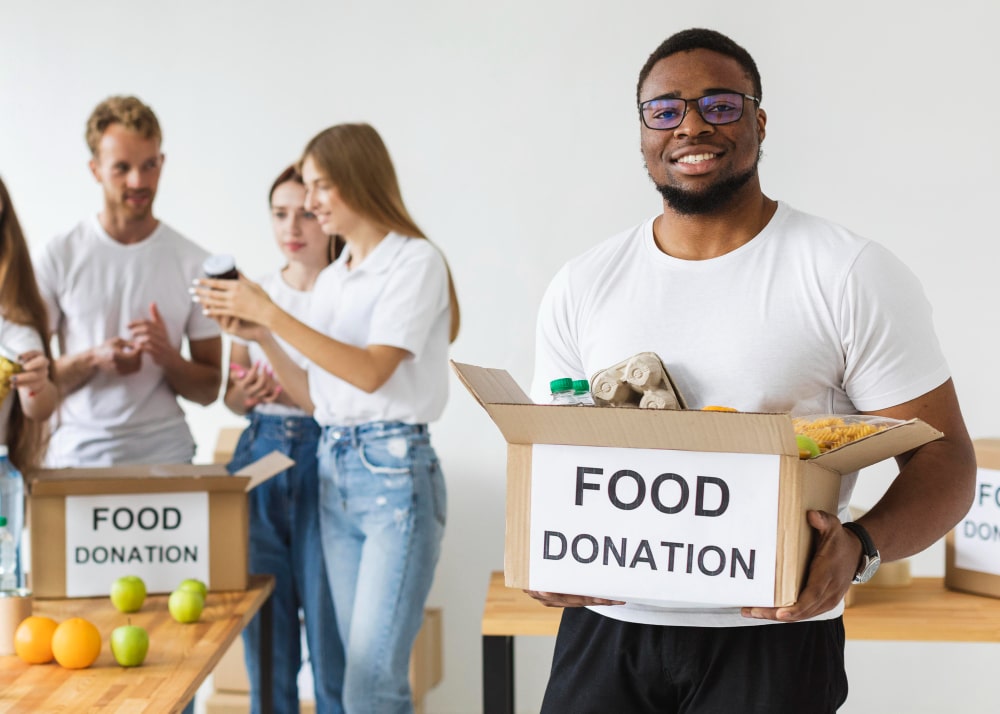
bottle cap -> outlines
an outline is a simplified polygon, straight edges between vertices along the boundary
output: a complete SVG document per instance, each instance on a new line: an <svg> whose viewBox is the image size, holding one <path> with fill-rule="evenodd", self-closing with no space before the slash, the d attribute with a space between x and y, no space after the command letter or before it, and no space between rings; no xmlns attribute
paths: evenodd
<svg viewBox="0 0 1000 714"><path fill-rule="evenodd" d="M7 518L4 516L0 516L0 527L5 527L7 524Z"/></svg>
<svg viewBox="0 0 1000 714"><path fill-rule="evenodd" d="M5 457L9 455L8 446L5 444L0 444L0 457Z"/></svg>
<svg viewBox="0 0 1000 714"><path fill-rule="evenodd" d="M590 388L589 381L585 379L579 380L573 380L572 384L574 392L580 394L584 393L589 392Z"/></svg>
<svg viewBox="0 0 1000 714"><path fill-rule="evenodd" d="M573 381L569 378L561 378L550 381L550 390L552 393L570 391L573 389Z"/></svg>
<svg viewBox="0 0 1000 714"><path fill-rule="evenodd" d="M202 268L206 275L213 276L221 276L236 270L236 264L234 256L227 254L218 254L210 256L203 261Z"/></svg>

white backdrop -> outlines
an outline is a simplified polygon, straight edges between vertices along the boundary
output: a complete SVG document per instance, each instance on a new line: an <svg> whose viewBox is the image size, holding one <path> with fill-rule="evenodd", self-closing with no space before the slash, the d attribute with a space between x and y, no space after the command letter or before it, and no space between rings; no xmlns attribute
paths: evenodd
<svg viewBox="0 0 1000 714"><path fill-rule="evenodd" d="M0 2L0 168L34 249L99 207L100 191L87 172L84 121L96 102L113 93L135 93L153 106L163 124L166 159L156 214L212 251L233 252L250 275L271 269L279 258L269 233L266 193L271 180L321 127L344 121L367 120L381 132L396 162L405 199L418 222L449 257L462 304L465 325L451 355L463 361L508 369L525 386L530 379L535 308L549 278L565 259L654 213L660 204L642 169L634 104L635 76L650 51L670 32L697 25L728 32L755 56L763 77L763 104L770 118L761 171L765 192L883 242L913 268L927 289L972 436L1000 436L994 413L1000 392L994 307L1000 304L994 204L1000 189L1000 152L993 127L1000 112L1000 95L990 87L1000 60L994 33L1000 9L992 0L921 4L848 0L836 3L709 1L694 4L632 0L513 0L505 2L366 0L265 2L261 0ZM485 415L454 379L449 407L432 431L448 477L451 518L431 603L445 608L445 680L427 699L429 713L480 711L480 616L488 572L502 567L504 441ZM996 710L977 683L994 669L997 645L850 643L847 651L853 692L843 712ZM537 711L553 641L522 637L518 642L518 710ZM218 427L241 422L219 405L188 409L199 443L199 460L207 459ZM892 475L887 467L866 470L855 502L870 507ZM943 548L939 544L914 559L915 574L943 574Z"/></svg>

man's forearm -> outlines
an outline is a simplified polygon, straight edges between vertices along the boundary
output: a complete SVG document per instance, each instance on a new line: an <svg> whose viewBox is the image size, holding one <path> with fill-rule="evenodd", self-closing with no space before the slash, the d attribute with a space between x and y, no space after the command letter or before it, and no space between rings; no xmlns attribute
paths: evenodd
<svg viewBox="0 0 1000 714"><path fill-rule="evenodd" d="M204 406L208 405L215 401L218 397L221 384L221 366L195 362L180 358L168 368L164 368L164 374L168 384L178 395L188 400Z"/></svg>
<svg viewBox="0 0 1000 714"><path fill-rule="evenodd" d="M97 371L97 367L94 360L92 350L88 350L72 355L65 355L56 359L53 368L53 380L60 396L65 396L79 389L93 378Z"/></svg>

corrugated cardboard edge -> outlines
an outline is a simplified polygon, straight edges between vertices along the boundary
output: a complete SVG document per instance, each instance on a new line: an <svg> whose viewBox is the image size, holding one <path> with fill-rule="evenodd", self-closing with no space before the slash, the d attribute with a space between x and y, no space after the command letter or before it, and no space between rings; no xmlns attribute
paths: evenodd
<svg viewBox="0 0 1000 714"><path fill-rule="evenodd" d="M28 502L31 520L36 523L45 523L49 525L43 533L41 528L30 528L31 553L46 553L49 545L54 542L64 544L57 553L53 552L51 560L47 562L45 568L32 568L29 574L29 584L35 597L41 599L65 596L66 590L66 577L65 546L66 540L65 517L65 498L60 495L38 498L32 497Z"/></svg>
<svg viewBox="0 0 1000 714"><path fill-rule="evenodd" d="M791 605L796 601L804 581L812 555L815 533L807 519L807 511L820 510L836 515L842 477L839 473L810 462L801 461L794 457L782 457L779 502L777 557L775 579L774 606L778 607Z"/></svg>
<svg viewBox="0 0 1000 714"><path fill-rule="evenodd" d="M815 463L842 473L850 473L914 449L944 436L943 432L918 419L912 419L903 423L851 443L810 460L811 463Z"/></svg>
<svg viewBox="0 0 1000 714"><path fill-rule="evenodd" d="M1000 598L1000 576L994 574L960 568L956 566L955 533L953 529L945 536L945 574L944 583L946 588L981 595ZM978 439L973 442L976 453L977 466L981 468L1000 469L1000 439Z"/></svg>
<svg viewBox="0 0 1000 714"><path fill-rule="evenodd" d="M529 585L530 525L531 521L531 467L533 448L532 444L508 444L506 511L506 525L504 559L505 584L509 587L527 589Z"/></svg>

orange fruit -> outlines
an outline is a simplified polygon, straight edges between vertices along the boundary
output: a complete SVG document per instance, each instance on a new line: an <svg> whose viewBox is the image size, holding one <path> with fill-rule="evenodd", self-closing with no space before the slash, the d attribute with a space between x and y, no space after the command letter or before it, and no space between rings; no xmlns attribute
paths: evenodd
<svg viewBox="0 0 1000 714"><path fill-rule="evenodd" d="M707 411L735 412L739 411L734 408L726 406L710 405L702 408L702 410Z"/></svg>
<svg viewBox="0 0 1000 714"><path fill-rule="evenodd" d="M75 617L60 623L53 633L52 640L52 652L57 662L62 666L69 669L80 669L88 667L96 660L100 653L101 647L101 637L97 628L86 619Z"/></svg>
<svg viewBox="0 0 1000 714"><path fill-rule="evenodd" d="M40 664L49 662L53 659L52 642L52 636L58 625L56 621L50 618L42 616L29 616L19 624L14 633L14 646L16 654L24 661L30 664Z"/></svg>

